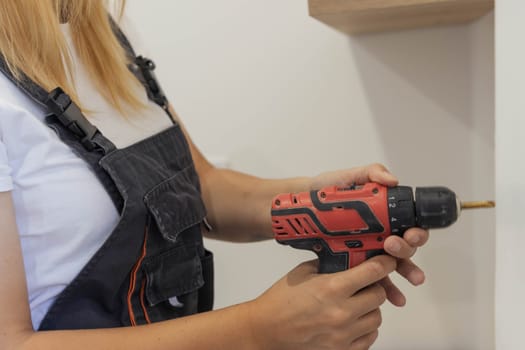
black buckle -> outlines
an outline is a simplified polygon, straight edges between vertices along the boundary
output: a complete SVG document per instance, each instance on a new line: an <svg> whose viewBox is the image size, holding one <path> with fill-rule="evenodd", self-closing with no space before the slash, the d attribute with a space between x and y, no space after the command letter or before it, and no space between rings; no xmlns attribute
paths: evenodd
<svg viewBox="0 0 525 350"><path fill-rule="evenodd" d="M52 113L57 117L61 124L79 138L83 146L89 151L93 151L97 146L93 140L94 135L97 133L98 129L88 121L79 108L63 90L59 87L58 87L52 91L51 91L46 101L46 104Z"/></svg>
<svg viewBox="0 0 525 350"><path fill-rule="evenodd" d="M161 106L166 107L167 99L161 87L157 80L156 76L153 71L154 71L156 67L154 63L151 59L146 58L142 56L137 56L135 59L135 63L141 71L147 89L148 97L154 101Z"/></svg>

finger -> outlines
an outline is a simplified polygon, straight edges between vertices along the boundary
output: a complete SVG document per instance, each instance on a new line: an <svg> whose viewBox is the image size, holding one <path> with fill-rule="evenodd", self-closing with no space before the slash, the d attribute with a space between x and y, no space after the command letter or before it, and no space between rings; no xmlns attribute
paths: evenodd
<svg viewBox="0 0 525 350"><path fill-rule="evenodd" d="M407 259L411 257L415 254L417 248L413 247L407 243L404 239L398 236L392 235L387 238L384 243L384 248L387 253L395 257L403 259Z"/></svg>
<svg viewBox="0 0 525 350"><path fill-rule="evenodd" d="M363 289L357 293L347 300L347 306L348 310L351 310L352 317L351 318L355 320L367 314L376 309L384 303L387 299L387 295L385 290L380 284L376 283Z"/></svg>
<svg viewBox="0 0 525 350"><path fill-rule="evenodd" d="M422 284L425 280L425 275L423 271L409 259L403 259L398 262L397 272L408 280L412 284L416 286Z"/></svg>
<svg viewBox="0 0 525 350"><path fill-rule="evenodd" d="M365 287L380 280L396 269L397 262L396 259L386 255L381 255L368 260L351 269L335 273L328 277L332 279L333 285L345 295L349 296L354 294Z"/></svg>
<svg viewBox="0 0 525 350"><path fill-rule="evenodd" d="M394 186L398 184L398 180L384 165L380 164L372 164L366 167L368 174L369 181L376 182L388 186Z"/></svg>
<svg viewBox="0 0 525 350"><path fill-rule="evenodd" d="M395 284L391 281L390 277L387 276L378 283L385 289L385 290L387 298L390 302L392 304L395 306L400 307L404 306L406 303L406 298L404 295Z"/></svg>
<svg viewBox="0 0 525 350"><path fill-rule="evenodd" d="M411 246L415 247L419 247L424 245L428 240L429 236L429 232L426 230L419 228L412 228L408 230L404 233L404 238Z"/></svg>
<svg viewBox="0 0 525 350"><path fill-rule="evenodd" d="M373 164L369 165L352 169L352 175L351 173L352 182L359 184L364 184L370 182L375 182L389 186L393 186L397 185L398 181L396 177L389 172L384 165L380 164Z"/></svg>
<svg viewBox="0 0 525 350"><path fill-rule="evenodd" d="M376 330L372 332L362 336L353 341L350 347L350 350L364 350L369 349L372 344L377 340L379 333L377 329Z"/></svg>

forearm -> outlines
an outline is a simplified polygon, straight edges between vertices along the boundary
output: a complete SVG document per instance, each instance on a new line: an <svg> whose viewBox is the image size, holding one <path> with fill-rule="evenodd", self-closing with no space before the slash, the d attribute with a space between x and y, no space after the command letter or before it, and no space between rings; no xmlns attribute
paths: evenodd
<svg viewBox="0 0 525 350"><path fill-rule="evenodd" d="M188 350L229 349L259 349L259 345L254 340L249 319L249 304L245 303L224 309L206 313L143 326L106 329L32 332L26 338L22 345L11 347L13 349L27 350L38 349L94 349L121 350L146 349L150 350L175 349Z"/></svg>
<svg viewBox="0 0 525 350"><path fill-rule="evenodd" d="M310 180L306 177L302 177L286 179L263 179L231 170L213 168L201 177L203 196L208 213L208 220L213 228L206 236L217 239L241 242L252 241L267 239L272 237L270 212L272 199L276 194L286 192L296 192L308 190Z"/></svg>

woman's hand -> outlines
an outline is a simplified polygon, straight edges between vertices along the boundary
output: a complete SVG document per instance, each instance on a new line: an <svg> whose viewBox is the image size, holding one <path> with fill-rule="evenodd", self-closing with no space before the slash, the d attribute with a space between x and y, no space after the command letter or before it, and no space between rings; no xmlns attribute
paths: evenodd
<svg viewBox="0 0 525 350"><path fill-rule="evenodd" d="M425 278L423 271L410 260L418 248L426 243L429 237L428 231L418 228L413 228L406 231L403 238L393 235L387 238L384 244L384 248L387 253L399 259L397 266L397 272L407 279L412 285L418 285L423 283ZM346 187L355 184L360 185L369 182L373 182L388 186L396 186L398 182L397 178L388 171L385 166L378 164L373 164L366 166L323 173L313 178L310 187L311 190L319 189L326 186L335 185L342 187ZM406 299L402 293L392 282L388 276L379 283L385 288L388 300L393 304L397 306L402 306L406 303Z"/></svg>
<svg viewBox="0 0 525 350"><path fill-rule="evenodd" d="M371 258L353 269L331 274L317 274L317 262L312 261L301 264L257 299L247 304L254 343L257 349L276 349L283 350L294 349L311 350L328 349L332 350L367 349L376 340L381 322L381 314L379 308L386 299L386 292L383 286L377 283L384 278L396 268L396 259L386 255Z"/></svg>

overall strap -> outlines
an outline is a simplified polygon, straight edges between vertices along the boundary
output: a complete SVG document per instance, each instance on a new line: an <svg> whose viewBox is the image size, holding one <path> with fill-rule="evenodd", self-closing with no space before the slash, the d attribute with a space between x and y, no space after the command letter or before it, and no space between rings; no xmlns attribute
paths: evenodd
<svg viewBox="0 0 525 350"><path fill-rule="evenodd" d="M88 121L79 108L63 90L58 87L49 93L38 84L31 80L22 72L20 72L20 79L17 79L9 68L3 56L0 53L0 71L30 98L47 111L51 112L54 115L46 117L46 123L51 119L56 118L62 126L71 132L86 149L88 151L99 150L106 154L115 149L115 146L99 132L97 128Z"/></svg>
<svg viewBox="0 0 525 350"><path fill-rule="evenodd" d="M144 87L147 93L149 99L164 109L174 125L176 122L169 109L169 102L156 77L154 71L156 67L153 61L140 55L137 56L130 42L121 29L111 16L109 16L111 26L115 35L126 52L128 59L132 62L129 66L130 70L141 83Z"/></svg>
<svg viewBox="0 0 525 350"><path fill-rule="evenodd" d="M98 164L99 160L105 155L113 152L116 148L114 144L102 135L97 128L88 121L79 108L61 88L57 88L49 93L43 88L21 72L18 80L9 68L3 56L0 53L0 71L28 96L31 99L50 113L45 119L46 124L55 131L63 142L67 145L80 157L89 164L92 169L99 180L107 190L117 210L122 208L122 199L117 189L109 176Z"/></svg>

